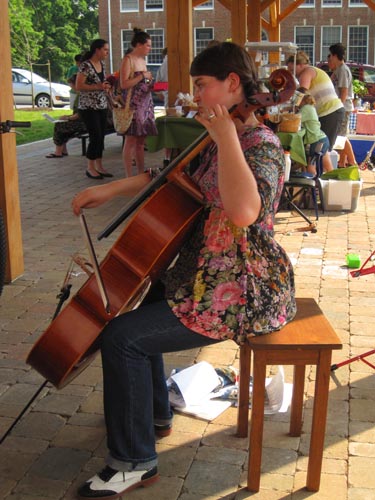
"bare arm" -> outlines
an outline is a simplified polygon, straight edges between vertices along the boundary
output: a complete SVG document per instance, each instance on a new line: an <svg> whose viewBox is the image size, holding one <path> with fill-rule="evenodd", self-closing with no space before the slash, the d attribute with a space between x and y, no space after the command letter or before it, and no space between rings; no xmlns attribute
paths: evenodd
<svg viewBox="0 0 375 500"><path fill-rule="evenodd" d="M151 179L149 173L145 173L125 179L122 179L98 186L90 187L78 193L72 200L72 208L75 215L79 215L82 209L87 208L93 208L101 205L118 196L134 196L140 191L149 183Z"/></svg>
<svg viewBox="0 0 375 500"><path fill-rule="evenodd" d="M226 108L217 104L213 109L217 117L209 121L202 117L196 117L207 129L218 147L218 178L220 195L223 203L224 209L230 220L237 226L242 227L250 225L256 221L260 212L261 206L261 201L256 180L244 156L239 140L236 128L244 125L238 119L235 123L231 118Z"/></svg>
<svg viewBox="0 0 375 500"><path fill-rule="evenodd" d="M145 78L151 78L152 76L149 72L145 71L138 75L134 77L130 78L131 72L132 74L131 67L131 60L127 55L122 61L120 71L120 85L122 89L127 89L133 87Z"/></svg>
<svg viewBox="0 0 375 500"><path fill-rule="evenodd" d="M83 73L79 73L77 74L76 83L76 90L80 92L83 91L105 90L108 90L110 86L108 82L105 81L103 82L96 83L91 85L86 83L86 75Z"/></svg>
<svg viewBox="0 0 375 500"><path fill-rule="evenodd" d="M308 90L310 88L312 80L316 77L316 72L313 67L309 66L307 66L301 73L298 77L298 79L300 86Z"/></svg>
<svg viewBox="0 0 375 500"><path fill-rule="evenodd" d="M346 87L342 87L338 89L339 91L339 97L342 102L344 104L348 97L348 88Z"/></svg>

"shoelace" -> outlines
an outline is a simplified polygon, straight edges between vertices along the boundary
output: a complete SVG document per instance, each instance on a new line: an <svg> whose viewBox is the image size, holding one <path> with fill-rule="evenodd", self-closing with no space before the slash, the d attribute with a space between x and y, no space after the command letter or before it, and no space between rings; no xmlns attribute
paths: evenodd
<svg viewBox="0 0 375 500"><path fill-rule="evenodd" d="M98 475L101 480L105 482L108 482L118 471L115 470L108 466L106 466Z"/></svg>

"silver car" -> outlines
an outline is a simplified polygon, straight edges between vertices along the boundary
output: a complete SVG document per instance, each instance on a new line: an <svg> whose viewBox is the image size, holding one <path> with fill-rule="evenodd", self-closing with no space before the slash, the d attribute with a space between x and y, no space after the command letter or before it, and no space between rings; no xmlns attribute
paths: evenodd
<svg viewBox="0 0 375 500"><path fill-rule="evenodd" d="M56 83L50 83L45 79L39 75L23 69L13 68L12 72L13 92L14 104L19 105L30 105L34 102L37 107L62 107L70 103L70 87L67 85ZM51 94L52 96L52 104L51 101Z"/></svg>

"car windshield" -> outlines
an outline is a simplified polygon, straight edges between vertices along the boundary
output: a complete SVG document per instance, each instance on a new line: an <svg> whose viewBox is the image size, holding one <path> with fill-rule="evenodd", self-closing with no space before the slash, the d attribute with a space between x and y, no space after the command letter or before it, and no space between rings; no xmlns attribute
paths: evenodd
<svg viewBox="0 0 375 500"><path fill-rule="evenodd" d="M369 83L375 83L375 70L366 70L368 69L364 70L364 82Z"/></svg>

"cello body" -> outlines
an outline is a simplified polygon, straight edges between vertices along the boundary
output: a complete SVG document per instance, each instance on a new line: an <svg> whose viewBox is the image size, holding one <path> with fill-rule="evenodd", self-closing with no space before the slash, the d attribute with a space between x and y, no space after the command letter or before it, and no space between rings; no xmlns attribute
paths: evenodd
<svg viewBox="0 0 375 500"><path fill-rule="evenodd" d="M77 376L94 358L99 348L101 332L109 320L120 313L133 309L143 298L150 286L157 281L162 272L166 269L175 257L192 227L197 216L203 208L198 200L200 196L199 190L192 185L193 196L187 192L186 187L180 187L177 182L170 182L165 184L154 193L131 219L100 265L100 270L110 303L110 314L106 312L94 274L90 276L70 302L51 323L45 332L34 345L26 361L49 381L58 388L62 388Z"/></svg>

